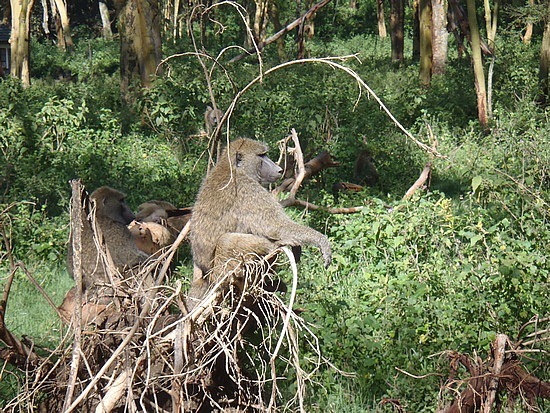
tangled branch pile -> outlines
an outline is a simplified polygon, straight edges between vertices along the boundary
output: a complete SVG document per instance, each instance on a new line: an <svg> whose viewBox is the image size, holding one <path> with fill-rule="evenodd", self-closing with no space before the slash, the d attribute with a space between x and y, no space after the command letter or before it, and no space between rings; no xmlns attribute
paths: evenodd
<svg viewBox="0 0 550 413"><path fill-rule="evenodd" d="M13 337L2 321L1 340L11 337L16 344L7 348L12 354L1 354L3 360L9 360L26 374L20 389L26 389L6 405L5 412L62 412L131 412L276 411L282 408L298 408L303 411L304 394L309 374L300 365L298 341L310 347L307 352L318 356L310 366L313 370L323 362L315 336L303 319L292 310L296 286L296 268L291 252L286 250L294 275L293 290L283 296L264 287L277 282L270 278L280 257L257 258L231 264L225 279L212 287L201 304L188 313L181 282L177 281L171 286L165 280L174 253L186 235L187 226L170 247L154 258L122 274L110 266L111 282L90 292L76 291L77 316L73 316L64 341L47 356L40 356ZM279 385L282 379L291 381L296 390L294 394L286 395ZM109 251L102 250L100 256L109 263ZM73 187L73 197L82 189ZM73 234L79 223L72 221ZM81 216L78 210L72 217Z"/></svg>

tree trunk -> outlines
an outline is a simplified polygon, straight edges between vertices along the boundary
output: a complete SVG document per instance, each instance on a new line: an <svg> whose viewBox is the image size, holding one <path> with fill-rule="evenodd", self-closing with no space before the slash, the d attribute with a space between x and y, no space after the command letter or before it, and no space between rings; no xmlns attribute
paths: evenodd
<svg viewBox="0 0 550 413"><path fill-rule="evenodd" d="M392 62L402 64L404 61L404 0L390 0L390 20L391 42L391 54Z"/></svg>
<svg viewBox="0 0 550 413"><path fill-rule="evenodd" d="M378 25L379 37L383 39L387 37L387 33L386 29L384 13L384 7L383 0L377 0L377 13Z"/></svg>
<svg viewBox="0 0 550 413"><path fill-rule="evenodd" d="M102 34L104 39L111 40L112 38L112 32L109 14L109 11L107 5L103 0L99 0L99 10L102 23Z"/></svg>
<svg viewBox="0 0 550 413"><path fill-rule="evenodd" d="M549 85L550 54L550 0L547 0L547 9L545 21L545 25L541 48L541 53L539 71L539 79L541 90L541 96L539 97L539 101L544 104L547 104L550 96Z"/></svg>
<svg viewBox="0 0 550 413"><path fill-rule="evenodd" d="M497 22L497 18L499 6L498 0L494 0L494 4L493 11L491 11L489 0L484 0L485 21L486 25L487 41L489 47L492 52L495 48L495 42Z"/></svg>
<svg viewBox="0 0 550 413"><path fill-rule="evenodd" d="M468 20L470 28L471 38L472 60L473 60L475 85L477 98L478 116L480 122L483 128L486 129L488 124L487 105L487 98L481 50L480 32L477 21L475 0L467 0L467 4Z"/></svg>
<svg viewBox="0 0 550 413"><path fill-rule="evenodd" d="M429 85L431 81L432 69L433 48L432 47L432 9L430 0L420 0L419 5L420 36L420 65L419 76L422 85Z"/></svg>
<svg viewBox="0 0 550 413"><path fill-rule="evenodd" d="M259 43L265 41L266 35L266 29L268 22L269 0L255 0L256 7L254 21L254 34L256 42Z"/></svg>
<svg viewBox="0 0 550 413"><path fill-rule="evenodd" d="M432 74L436 75L443 74L445 70L446 64L448 45L448 39L449 33L447 30L447 0L431 0L432 12L432 47L433 51L432 68Z"/></svg>
<svg viewBox="0 0 550 413"><path fill-rule="evenodd" d="M119 29L121 45L121 90L125 101L133 78L139 76L142 87L149 88L156 73L156 69L161 60L161 42L158 0L127 0L122 6L119 16Z"/></svg>
<svg viewBox="0 0 550 413"><path fill-rule="evenodd" d="M61 49L70 51L74 48L74 44L72 40L70 27L68 14L66 5L64 0L55 0L56 11L57 13L56 17L56 22L58 38L58 45ZM57 19L59 17L59 22Z"/></svg>
<svg viewBox="0 0 550 413"><path fill-rule="evenodd" d="M414 61L419 61L420 57L420 32L419 9L419 0L413 0L412 4L413 14L413 44L412 57Z"/></svg>
<svg viewBox="0 0 550 413"><path fill-rule="evenodd" d="M532 38L533 30L533 23L531 20L532 17L530 12L527 17L526 31L522 38L524 44L530 44ZM529 5L530 9L533 9L535 4L534 5L534 0L529 0Z"/></svg>
<svg viewBox="0 0 550 413"><path fill-rule="evenodd" d="M280 15L279 8L276 2L273 2L271 9L271 18L273 22L274 28L276 33L283 29L282 25L280 21ZM282 36L276 41L277 45L277 50L279 59L281 62L286 60L285 45L284 36Z"/></svg>
<svg viewBox="0 0 550 413"><path fill-rule="evenodd" d="M34 0L10 0L11 10L11 18L12 28L10 40L11 46L11 75L20 79L24 87L30 86L29 38L30 36L30 16L34 4Z"/></svg>

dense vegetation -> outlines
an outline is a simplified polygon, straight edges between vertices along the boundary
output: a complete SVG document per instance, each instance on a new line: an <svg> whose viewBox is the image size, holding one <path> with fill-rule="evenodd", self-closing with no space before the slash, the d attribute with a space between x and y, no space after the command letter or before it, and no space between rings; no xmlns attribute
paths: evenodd
<svg viewBox="0 0 550 413"><path fill-rule="evenodd" d="M429 88L418 85L418 64L412 59L399 68L391 64L389 39L380 39L358 18L347 18L342 5L335 18L319 13L317 34L307 45L311 57L357 54L361 60L349 59L343 64L356 72L375 92L401 124L430 147L432 134L442 158L433 158L404 135L373 99L360 95L353 77L320 63L293 65L274 72L248 90L237 104L231 119L231 136L252 136L270 143L276 159L276 143L295 128L309 158L326 149L342 166L325 171L302 188L297 196L326 207L365 206L358 214L336 214L289 209L288 213L327 233L334 248L334 262L325 272L315 250L307 249L300 265L298 305L315 328L323 355L340 369L355 374L352 378L337 374L329 367L316 373L309 395L310 411L391 411L392 406L379 404L382 399L397 399L410 412L435 411L440 386L449 373L445 350L485 354L497 332L516 338L521 326L536 316L550 315L550 128L548 109L536 105L540 32L529 46L522 43L512 23L497 36L498 59L494 68L493 113L489 132L477 125L475 92L469 57L459 57L451 44L446 74L434 78ZM12 241L13 257L24 262L58 304L71 283L64 267L68 229L69 179L80 177L89 190L106 184L126 191L131 207L150 199L164 199L181 206L191 206L207 166L203 113L210 100L201 66L194 56L174 57L151 89L142 92L130 108L120 103L117 42L98 39L84 27L75 31L75 49L69 56L42 38L31 41L33 85L25 90L17 79L0 79L0 147L2 230ZM18 335L30 335L37 344L51 347L59 338L60 323L22 274L18 274L8 305L6 324ZM212 85L219 106L225 109L240 90L258 75L258 65L245 59L213 73ZM373 152L381 179L376 186L357 193L332 194L332 183L351 180L354 157L366 146ZM209 51L213 56L226 45L239 42L240 31L229 24L224 34L209 33ZM401 200L428 160L434 165L429 191L418 191L410 200ZM544 353L536 353L526 362L537 377L549 381L548 341ZM190 255L185 251L173 277L187 281L191 275ZM165 44L165 55L193 50L188 38ZM264 56L267 67L279 64L274 50L267 48ZM2 245L2 278L9 272L9 263ZM0 384L0 394L10 395L14 383ZM290 57L296 52L290 36L285 49ZM58 79L59 73L71 73L71 79ZM540 406L549 412L549 402Z"/></svg>

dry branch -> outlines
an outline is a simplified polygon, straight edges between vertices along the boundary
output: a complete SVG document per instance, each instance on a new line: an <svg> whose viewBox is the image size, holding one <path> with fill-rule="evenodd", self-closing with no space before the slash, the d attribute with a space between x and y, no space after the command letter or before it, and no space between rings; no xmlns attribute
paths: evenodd
<svg viewBox="0 0 550 413"><path fill-rule="evenodd" d="M300 25L305 21L309 19L320 9L332 1L330 0L322 0L314 5L307 11L301 16L292 22L288 24L283 28L272 36L264 41L259 43L256 48L252 48L241 54L231 59L230 63L236 62L247 56L253 54L254 52L259 53L266 46L276 41L284 35L295 28Z"/></svg>
<svg viewBox="0 0 550 413"><path fill-rule="evenodd" d="M422 188L429 179L431 175L432 162L428 162L425 166L419 177L415 182L407 191L403 198L403 200L409 199L418 189Z"/></svg>

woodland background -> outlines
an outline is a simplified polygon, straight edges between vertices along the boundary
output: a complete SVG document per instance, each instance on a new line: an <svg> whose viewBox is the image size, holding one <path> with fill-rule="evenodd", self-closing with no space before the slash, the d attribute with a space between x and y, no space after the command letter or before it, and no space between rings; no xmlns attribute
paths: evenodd
<svg viewBox="0 0 550 413"><path fill-rule="evenodd" d="M207 3L156 0L44 2L0 1L4 22L12 25L12 71L0 81L0 226L3 237L0 275L4 281L14 263L25 266L58 305L73 282L64 267L69 224L69 179L80 177L89 190L106 184L126 192L132 208L149 199L164 199L178 206L191 206L207 167L209 142L203 116L207 105L233 110L219 137L251 136L269 143L277 160L277 143L295 127L308 160L325 149L341 166L327 169L302 186L297 197L326 208L313 211L287 207L292 217L327 233L334 249L334 263L324 271L316 250L306 249L301 263L297 305L314 328L323 355L340 369L355 376L339 375L328 365L316 372L307 393L308 411L434 411L456 395L449 388L462 382L449 382L449 351L488 357L490 344L499 332L524 345L521 360L526 369L540 379L549 382L550 124L548 120L548 65L550 58L550 2L512 0L477 2L375 0L306 2L279 0ZM53 348L63 334L60 321L22 271L18 272L8 300L5 323L15 335L27 337L39 349ZM357 192L332 192L333 183L352 181L355 156L366 147L373 154L380 177L375 185ZM1 371L0 405L18 393L21 374L7 365ZM193 269L186 246L170 279L188 283ZM431 165L430 185L404 201L403 196L429 161ZM348 68L370 87L409 135L405 134L366 90L344 68ZM535 403L518 395L514 411L528 411ZM348 56L336 61L342 68L309 59ZM331 207L361 207L353 214L333 213ZM538 398L538 409L550 412L550 402ZM287 31L284 27L306 15Z"/></svg>

